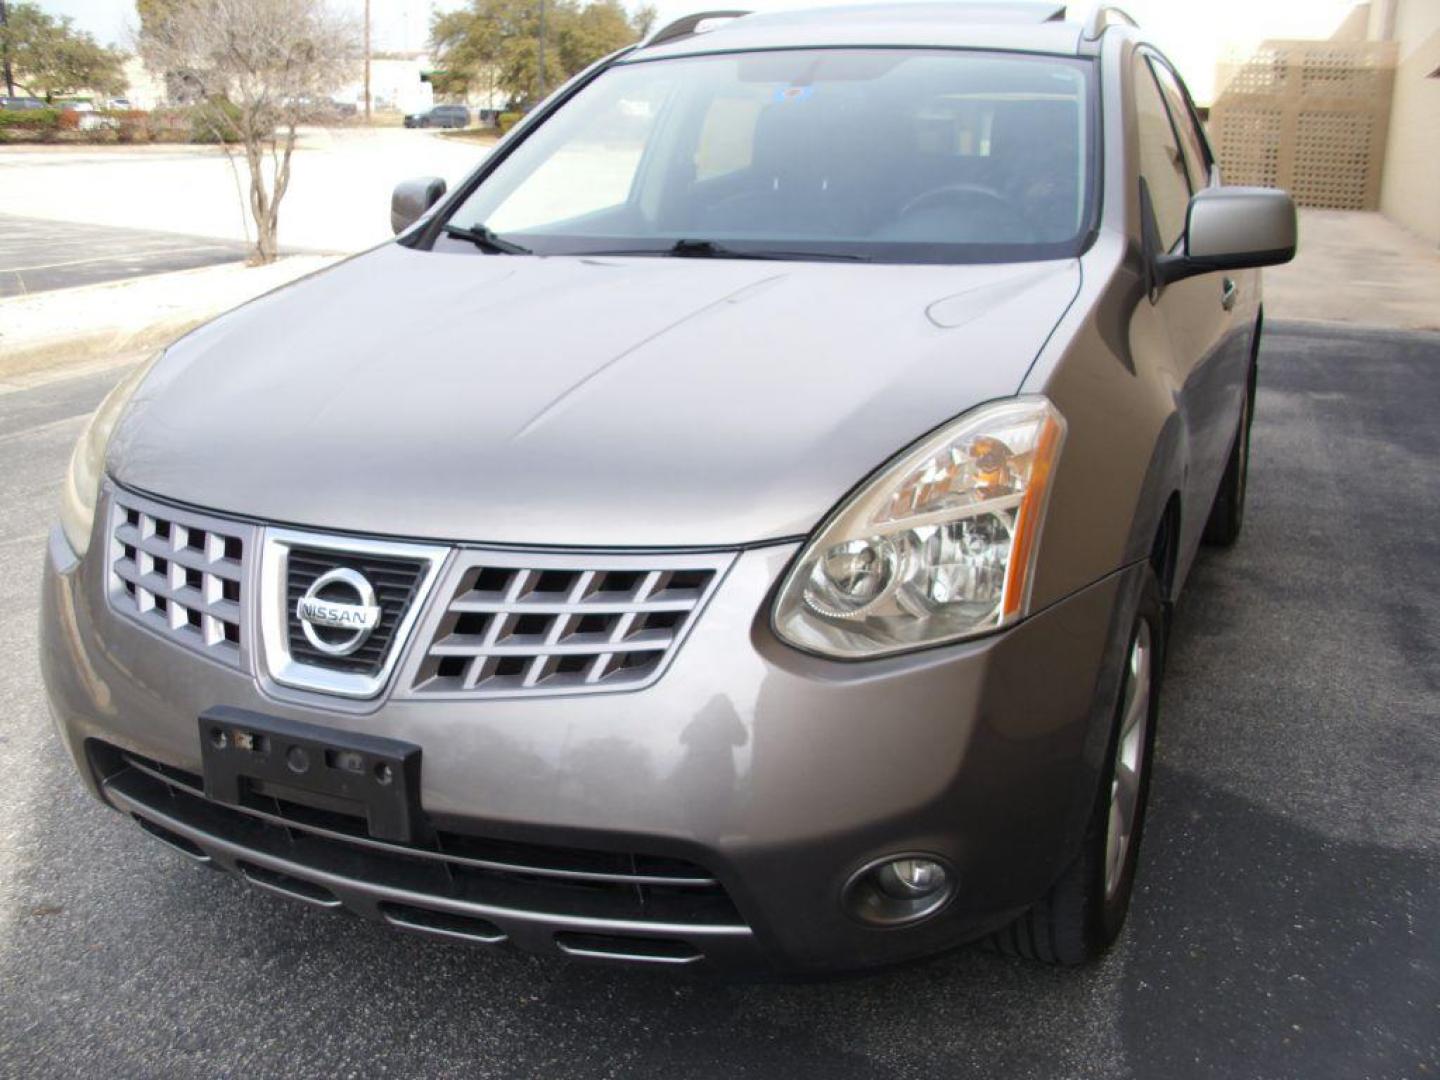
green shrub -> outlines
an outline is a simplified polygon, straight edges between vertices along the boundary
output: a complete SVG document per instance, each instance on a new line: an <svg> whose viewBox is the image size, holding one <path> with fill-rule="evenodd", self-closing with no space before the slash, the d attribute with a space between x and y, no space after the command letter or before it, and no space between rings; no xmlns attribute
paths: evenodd
<svg viewBox="0 0 1440 1080"><path fill-rule="evenodd" d="M225 98L213 98L203 106L194 106L189 109L189 141L193 143L209 144L238 141L238 124L240 109Z"/></svg>
<svg viewBox="0 0 1440 1080"><path fill-rule="evenodd" d="M507 134L511 128L523 118L525 113L516 111L507 111L500 114L498 118L498 126L502 135Z"/></svg>
<svg viewBox="0 0 1440 1080"><path fill-rule="evenodd" d="M55 131L59 125L61 113L56 108L28 110L0 110L0 131L14 131L22 133Z"/></svg>

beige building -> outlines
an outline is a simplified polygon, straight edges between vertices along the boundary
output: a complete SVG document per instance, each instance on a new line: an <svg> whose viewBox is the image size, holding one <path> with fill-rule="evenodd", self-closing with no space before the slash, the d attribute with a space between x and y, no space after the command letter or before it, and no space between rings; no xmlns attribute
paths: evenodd
<svg viewBox="0 0 1440 1080"><path fill-rule="evenodd" d="M166 104L166 91L164 80L153 75L138 56L131 56L124 62L124 75L127 85L127 89L123 97L130 102L131 108L149 111Z"/></svg>
<svg viewBox="0 0 1440 1080"><path fill-rule="evenodd" d="M1379 205L1382 212L1433 244L1440 246L1440 0L1373 0L1368 6L1365 33L1370 41L1393 41L1397 47L1395 74L1387 140L1382 168Z"/></svg>
<svg viewBox="0 0 1440 1080"><path fill-rule="evenodd" d="M429 78L435 65L427 52L377 53L371 58L370 83L372 106L375 111L423 112L438 102ZM168 104L165 82L152 74L138 57L131 57L125 64L125 75L128 87L126 96L134 108L151 110ZM362 68L357 67L353 77L329 96L336 102L355 106L357 111L363 111L365 87ZM473 109L497 112L507 104L503 94L477 89L462 102ZM447 102L460 103L452 98L446 98Z"/></svg>
<svg viewBox="0 0 1440 1080"><path fill-rule="evenodd" d="M433 67L428 54L422 52L378 54L372 58L370 72L372 107L377 110L397 110L407 113L420 112L428 109L435 103L432 85L422 76ZM356 77L333 95L335 100L354 104L363 111L364 89L363 75L357 71Z"/></svg>
<svg viewBox="0 0 1440 1080"><path fill-rule="evenodd" d="M1222 61L1217 70L1217 93L1210 115L1210 131L1228 182L1286 187L1303 206L1380 211L1431 243L1440 246L1440 0L1371 0L1358 4L1334 34L1327 40L1267 40L1243 59Z"/></svg>

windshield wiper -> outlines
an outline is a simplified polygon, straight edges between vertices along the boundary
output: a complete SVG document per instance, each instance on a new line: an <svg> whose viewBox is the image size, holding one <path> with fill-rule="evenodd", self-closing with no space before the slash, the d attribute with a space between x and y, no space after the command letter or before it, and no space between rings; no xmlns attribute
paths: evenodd
<svg viewBox="0 0 1440 1080"><path fill-rule="evenodd" d="M870 261L868 256L851 253L765 249L753 250L742 250L728 247L712 240L692 239L680 239L668 248L649 248L596 251L577 253L589 256L608 256L641 255L699 258L800 261L805 260L832 260L866 262Z"/></svg>
<svg viewBox="0 0 1440 1080"><path fill-rule="evenodd" d="M503 238L482 224L470 227L465 227L447 223L442 227L445 234L454 238L470 241L483 250L496 254L523 255L532 253L530 249Z"/></svg>

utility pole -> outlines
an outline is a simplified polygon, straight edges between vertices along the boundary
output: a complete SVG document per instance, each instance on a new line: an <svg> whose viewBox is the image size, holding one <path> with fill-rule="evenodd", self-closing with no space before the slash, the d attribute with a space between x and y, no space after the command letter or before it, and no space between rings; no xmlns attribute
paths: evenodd
<svg viewBox="0 0 1440 1080"><path fill-rule="evenodd" d="M366 124L370 123L372 119L371 74L371 0L365 0L364 13L364 109Z"/></svg>
<svg viewBox="0 0 1440 1080"><path fill-rule="evenodd" d="M8 43L3 46L3 56L0 56L0 66L3 66L3 75L6 86L6 95L13 97L15 93L14 89L13 74L8 47ZM8 26L8 13L5 0L0 0L0 27Z"/></svg>
<svg viewBox="0 0 1440 1080"><path fill-rule="evenodd" d="M546 0L539 0L538 67L538 90L537 101L544 98L547 92L545 65L546 25Z"/></svg>

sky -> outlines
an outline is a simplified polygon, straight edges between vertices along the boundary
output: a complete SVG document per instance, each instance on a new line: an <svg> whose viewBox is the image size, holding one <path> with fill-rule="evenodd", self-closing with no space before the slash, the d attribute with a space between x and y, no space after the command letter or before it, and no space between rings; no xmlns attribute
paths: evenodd
<svg viewBox="0 0 1440 1080"><path fill-rule="evenodd" d="M1229 53L1247 54L1264 38L1322 38L1330 35L1355 5L1355 0L1121 0L1120 5L1137 19L1151 41L1172 59L1202 104L1210 99L1216 62ZM409 51L425 49L431 12L459 6L460 0L371 0L374 48L381 51ZM103 42L127 46L137 21L132 0L38 0L45 11L68 15ZM750 0L739 5L757 11L822 6L837 0ZM696 0L653 0L662 23L697 10ZM339 6L360 13L364 0L331 0ZM1081 11L1089 10L1089 2L1073 5Z"/></svg>

